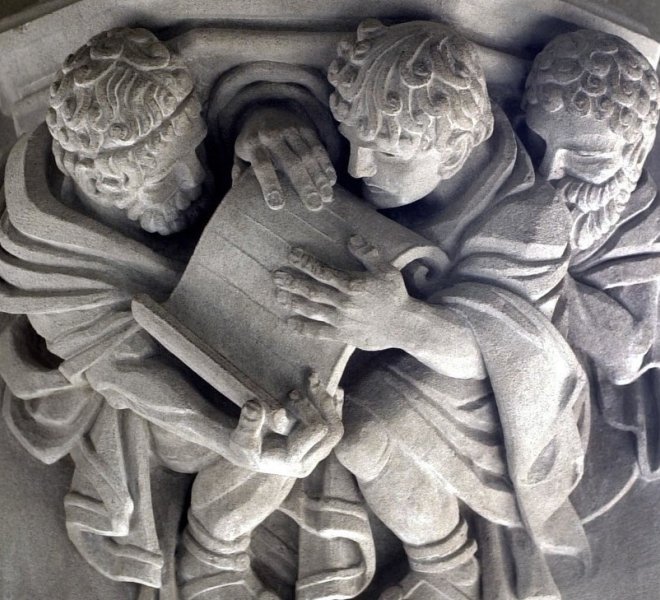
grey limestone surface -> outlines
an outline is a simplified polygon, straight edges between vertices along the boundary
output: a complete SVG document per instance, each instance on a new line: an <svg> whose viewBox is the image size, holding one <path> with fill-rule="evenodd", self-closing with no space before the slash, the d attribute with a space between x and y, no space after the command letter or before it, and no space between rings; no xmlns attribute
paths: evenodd
<svg viewBox="0 0 660 600"><path fill-rule="evenodd" d="M0 436L0 599L273 600L529 600L654 599L660 586L660 412L659 405L660 200L657 195L660 44L639 7L621 14L557 0L448 2L224 3L221 16L210 2L173 3L166 13L160 0L123 5L81 0L34 6L0 33L0 126L3 184L0 202L0 374L3 384Z"/></svg>

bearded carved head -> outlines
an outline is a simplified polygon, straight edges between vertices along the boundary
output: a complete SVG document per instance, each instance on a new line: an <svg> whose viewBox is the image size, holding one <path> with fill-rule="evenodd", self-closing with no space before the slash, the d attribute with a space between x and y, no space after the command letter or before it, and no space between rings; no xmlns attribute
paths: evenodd
<svg viewBox="0 0 660 600"><path fill-rule="evenodd" d="M194 92L192 79L186 66L146 29L115 29L96 36L67 59L51 87L47 123L53 138L53 151L58 168L73 180L80 194L98 206L119 208L132 220L137 221L144 230L165 235L181 230L188 224L200 194L204 171L196 152L206 134L206 126L200 114L201 106Z"/></svg>
<svg viewBox="0 0 660 600"><path fill-rule="evenodd" d="M558 181L557 186L573 213L573 245L580 249L588 248L608 233L619 220L640 178L644 164L654 142L659 113L658 100L658 75L643 55L623 39L603 32L581 30L556 37L536 58L527 80L523 106L527 112L527 125L545 141L546 147L540 170L548 179Z"/></svg>
<svg viewBox="0 0 660 600"><path fill-rule="evenodd" d="M493 118L484 75L475 47L465 38L443 25L430 22L412 22L387 27L374 18L360 24L354 40L340 43L337 57L329 68L328 79L335 89L329 101L333 115L340 124L339 130L349 140L351 147L349 171L354 177L363 178L366 185L365 195L381 208L411 203L430 193L442 179L448 179L458 172L473 149L491 136L493 129Z"/></svg>

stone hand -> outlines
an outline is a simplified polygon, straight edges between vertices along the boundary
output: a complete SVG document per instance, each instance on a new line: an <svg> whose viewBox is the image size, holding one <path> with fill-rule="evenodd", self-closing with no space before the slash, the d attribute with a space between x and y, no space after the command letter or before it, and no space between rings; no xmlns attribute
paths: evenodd
<svg viewBox="0 0 660 600"><path fill-rule="evenodd" d="M296 314L288 319L288 323L299 333L323 339L340 341L370 351L400 347L406 331L406 319L413 307L412 299L408 294L400 271L382 259L374 247L358 236L353 236L349 243L349 250L366 268L366 272L346 272L331 268L299 248L290 253L290 263L294 270L280 269L273 274L274 283L279 288L277 297L279 302Z"/></svg>
<svg viewBox="0 0 660 600"><path fill-rule="evenodd" d="M232 435L231 444L234 462L256 471L278 475L302 478L310 474L319 462L326 458L343 436L342 412L343 406L343 392L340 388L333 397L325 391L316 373L311 372L304 391L294 390L290 394L285 408L296 417L297 421L290 433L286 436L266 436L270 433L266 425L266 410L257 400L249 401L243 406L238 425Z"/></svg>
<svg viewBox="0 0 660 600"><path fill-rule="evenodd" d="M250 164L260 185L267 205L274 210L281 209L285 203L280 177L283 173L287 177L306 208L313 211L321 209L325 203L331 202L333 198L332 188L336 182L336 174L325 148L319 140L315 128L307 118L288 110L277 108L261 108L254 112L246 121L236 141L235 150L237 157Z"/></svg>

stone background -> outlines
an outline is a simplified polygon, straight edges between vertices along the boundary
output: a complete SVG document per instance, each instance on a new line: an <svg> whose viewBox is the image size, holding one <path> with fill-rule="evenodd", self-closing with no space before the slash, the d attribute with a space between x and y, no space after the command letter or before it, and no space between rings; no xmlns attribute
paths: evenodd
<svg viewBox="0 0 660 600"><path fill-rule="evenodd" d="M648 27L652 36L657 39L660 38L660 3L656 0L593 0L595 4L606 6L619 11L627 16L643 23ZM529 2L535 0L525 0Z"/></svg>
<svg viewBox="0 0 660 600"><path fill-rule="evenodd" d="M586 5L591 3L616 10L627 16L645 24L656 39L660 38L660 3L656 0L573 0L574 4ZM45 0L0 0L0 19L18 12L30 6L45 2ZM53 0L56 6L68 4L71 0ZM521 0L521 2L535 2L539 0ZM219 5L223 0L215 0Z"/></svg>
<svg viewBox="0 0 660 600"><path fill-rule="evenodd" d="M132 585L114 583L97 574L73 549L66 538L62 501L71 477L71 463L66 459L60 462L58 468L42 465L27 455L11 436L0 417L0 504L5 511L18 517L0 519L0 600L39 600L46 597L33 590L57 590L51 600L134 599L138 591ZM638 481L625 499L604 518L595 520L586 527L594 549L593 566L588 576L569 584L564 592L564 600L654 600L660 597L660 574L658 566L660 531L660 504L657 497L660 482L649 484ZM592 4L614 9L646 25L653 37L660 40L660 2L656 0L592 0ZM0 0L0 18L14 14L44 0ZM72 0L50 0L55 8L69 4ZM7 131L2 128L11 124L0 119L0 141ZM209 0L222 6L222 0ZM588 4L579 0L572 0L576 4ZM519 0L532 3L540 0ZM3 157L0 150L0 165Z"/></svg>

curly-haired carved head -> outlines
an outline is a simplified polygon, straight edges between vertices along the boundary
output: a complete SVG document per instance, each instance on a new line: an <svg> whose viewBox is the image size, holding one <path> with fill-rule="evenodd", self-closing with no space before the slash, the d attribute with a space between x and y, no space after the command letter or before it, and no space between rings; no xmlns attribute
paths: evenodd
<svg viewBox="0 0 660 600"><path fill-rule="evenodd" d="M618 221L641 175L647 156L653 145L660 111L658 103L659 89L657 73L642 54L626 41L613 35L596 31L580 30L559 36L550 42L536 58L528 77L523 101L528 126L544 140L546 147L540 170L549 179L559 181L558 186L573 211L574 220L573 243L580 248L587 248L605 235Z"/></svg>
<svg viewBox="0 0 660 600"><path fill-rule="evenodd" d="M340 43L337 57L329 68L328 79L335 89L331 97L331 108L336 119L341 123L340 130L351 141L351 175L366 178L368 194L374 202L383 206L409 203L430 193L440 180L449 178L461 169L472 149L490 137L493 129L493 118L484 75L475 47L460 35L443 25L430 22L412 22L388 27L371 18L361 24L353 41Z"/></svg>
<svg viewBox="0 0 660 600"><path fill-rule="evenodd" d="M186 227L193 210L189 207L198 198L204 171L195 151L207 133L201 114L201 106L194 92L192 79L186 65L150 32L144 29L114 29L96 36L67 58L51 87L47 123L53 138L53 150L57 164L62 172L73 179L80 193L98 206L118 208L147 231L168 234Z"/></svg>

